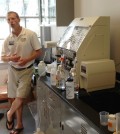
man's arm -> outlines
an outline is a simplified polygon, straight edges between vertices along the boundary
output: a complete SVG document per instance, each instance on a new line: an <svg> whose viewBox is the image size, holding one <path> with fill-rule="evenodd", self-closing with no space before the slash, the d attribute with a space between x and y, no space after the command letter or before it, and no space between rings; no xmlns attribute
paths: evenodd
<svg viewBox="0 0 120 134"><path fill-rule="evenodd" d="M14 61L14 62L18 62L18 61L20 58L21 57L16 55L8 56L4 55L6 56L1 56L1 60L5 62Z"/></svg>
<svg viewBox="0 0 120 134"><path fill-rule="evenodd" d="M37 58L42 54L42 50L40 49L38 50L33 51L33 54L32 52L31 56L24 58L20 58L19 62L18 60L18 65L22 66L26 64L26 63L31 61L32 60L36 59Z"/></svg>

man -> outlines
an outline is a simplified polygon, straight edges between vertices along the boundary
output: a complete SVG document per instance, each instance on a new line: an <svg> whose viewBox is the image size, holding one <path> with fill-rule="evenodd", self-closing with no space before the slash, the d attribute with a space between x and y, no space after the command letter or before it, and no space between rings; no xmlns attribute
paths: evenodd
<svg viewBox="0 0 120 134"><path fill-rule="evenodd" d="M10 134L19 134L24 128L22 120L22 116L23 104L25 100L25 98L27 98L30 92L31 79L33 74L33 64L35 59L41 55L41 46L36 35L33 31L26 29L20 26L20 20L19 15L15 12L11 11L7 13L7 21L11 29L11 33L6 39L4 42L1 55L1 59L4 61L9 63L8 70L8 97L11 103L11 106L9 110L6 114L7 121L6 122L6 128L9 130L11 130ZM16 115L16 124L14 128L14 125L14 115Z"/></svg>

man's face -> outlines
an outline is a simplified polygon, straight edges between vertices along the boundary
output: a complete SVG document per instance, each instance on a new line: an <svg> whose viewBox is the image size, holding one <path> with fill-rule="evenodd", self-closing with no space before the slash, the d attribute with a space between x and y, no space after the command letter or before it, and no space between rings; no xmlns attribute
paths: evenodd
<svg viewBox="0 0 120 134"><path fill-rule="evenodd" d="M12 27L10 28L14 28L18 26L20 21L20 20L16 15L15 13L11 13L7 16L7 20L8 24Z"/></svg>

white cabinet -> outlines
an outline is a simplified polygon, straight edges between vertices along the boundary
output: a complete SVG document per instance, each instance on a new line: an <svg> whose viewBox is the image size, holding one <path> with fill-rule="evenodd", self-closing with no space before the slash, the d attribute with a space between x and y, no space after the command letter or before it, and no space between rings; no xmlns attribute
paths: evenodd
<svg viewBox="0 0 120 134"><path fill-rule="evenodd" d="M42 12L41 19L43 24L52 24L56 23L57 26L68 26L70 23L74 18L74 0L41 0L41 14Z"/></svg>
<svg viewBox="0 0 120 134"><path fill-rule="evenodd" d="M40 80L38 80L37 85L37 101L39 112L39 116L41 121L40 122L40 129L46 133L47 134L82 134L80 133L87 134L98 134L98 132L90 126L76 110L75 110L59 96L58 92L55 93L55 92L48 87L45 83ZM64 95L64 92L63 93Z"/></svg>

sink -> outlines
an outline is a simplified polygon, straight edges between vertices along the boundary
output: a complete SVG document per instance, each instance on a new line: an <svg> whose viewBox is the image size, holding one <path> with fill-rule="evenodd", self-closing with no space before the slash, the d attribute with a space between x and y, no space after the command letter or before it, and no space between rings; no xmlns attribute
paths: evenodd
<svg viewBox="0 0 120 134"><path fill-rule="evenodd" d="M118 112L120 112L120 87L119 89L113 88L115 89L108 89L97 91L87 93L86 91L86 95L84 92L84 95L81 95L80 91L79 94L79 98L84 102L90 106L96 111L98 112L103 111L107 111L112 114L114 114Z"/></svg>

